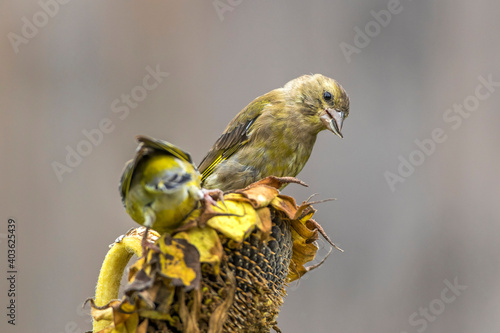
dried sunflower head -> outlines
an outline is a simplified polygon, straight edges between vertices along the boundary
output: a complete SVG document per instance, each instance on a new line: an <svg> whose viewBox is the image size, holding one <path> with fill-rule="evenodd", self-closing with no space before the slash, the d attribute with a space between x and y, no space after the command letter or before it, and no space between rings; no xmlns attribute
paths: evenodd
<svg viewBox="0 0 500 333"><path fill-rule="evenodd" d="M121 301L98 299L91 303L95 332L232 332L236 331L255 332L267 332L276 327L276 318L286 293L284 288L288 283L297 279L319 265L305 266L316 257L317 249L316 241L321 233L333 245L318 223L311 219L315 211L310 201L297 205L294 199L280 194L278 189L289 182L302 183L294 178L269 177L245 188L224 195L224 203L218 201L218 207L211 207L218 214L207 219L202 208L192 213L187 222L175 232L164 234L155 242L160 251L150 251L132 266L129 273L129 284ZM94 304L107 304L101 307Z"/></svg>

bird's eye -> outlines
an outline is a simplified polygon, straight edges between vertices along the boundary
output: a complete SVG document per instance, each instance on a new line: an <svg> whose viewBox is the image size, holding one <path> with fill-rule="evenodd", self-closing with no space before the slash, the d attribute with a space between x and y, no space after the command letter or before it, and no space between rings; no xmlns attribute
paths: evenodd
<svg viewBox="0 0 500 333"><path fill-rule="evenodd" d="M332 94L329 92L327 91L323 93L323 98L327 101L331 100L332 98Z"/></svg>

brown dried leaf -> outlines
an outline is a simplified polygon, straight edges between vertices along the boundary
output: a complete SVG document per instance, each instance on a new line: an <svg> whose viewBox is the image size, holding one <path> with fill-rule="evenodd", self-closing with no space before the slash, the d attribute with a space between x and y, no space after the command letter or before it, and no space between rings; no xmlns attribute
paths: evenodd
<svg viewBox="0 0 500 333"><path fill-rule="evenodd" d="M306 243L310 243L310 242L318 239L318 232L317 230L308 228L305 224L298 220L293 220L291 224L292 229L292 233L293 232L297 233L297 236L292 234L294 242L297 240L297 241Z"/></svg>
<svg viewBox="0 0 500 333"><path fill-rule="evenodd" d="M283 195L279 195L279 196L273 199L271 203L271 206L277 210L282 212L286 214L286 215L289 219L293 219L295 216L297 210L297 206L295 200L291 197Z"/></svg>
<svg viewBox="0 0 500 333"><path fill-rule="evenodd" d="M303 266L307 263L311 261L315 258L318 248L313 242L318 239L318 231L309 229L308 227L299 220L293 220L291 223L291 227L293 243L292 250L292 258L290 266L290 272L288 276L289 281L293 281L299 278L307 272L306 268Z"/></svg>
<svg viewBox="0 0 500 333"><path fill-rule="evenodd" d="M136 333L139 319L135 306L125 301L111 301L108 305L101 307L96 307L92 299L90 302L91 306L91 314L95 321L106 320L111 320L111 324L107 327L95 333Z"/></svg>
<svg viewBox="0 0 500 333"><path fill-rule="evenodd" d="M201 278L200 261L200 255L197 248L184 239L175 239L165 233L157 243L160 247L161 253L159 256L160 262L160 269L158 273L171 280L172 285L177 286L184 286L186 290L190 290L198 286Z"/></svg>
<svg viewBox="0 0 500 333"><path fill-rule="evenodd" d="M212 264L214 267L216 274L218 274L219 268L219 264L223 255L223 249L218 235L216 231L209 227L200 228L196 227L184 232L179 233L174 236L174 238L184 239L196 247L200 255L200 262Z"/></svg>
<svg viewBox="0 0 500 333"><path fill-rule="evenodd" d="M210 318L209 324L209 328L207 333L218 333L222 332L223 325L226 320L228 312L230 308L233 304L236 290L236 279L233 273L228 269L227 275L229 282L225 288L227 293L225 300L215 309Z"/></svg>
<svg viewBox="0 0 500 333"><path fill-rule="evenodd" d="M316 211L311 205L312 204L303 202L298 208L293 219L298 220L299 220L303 223L308 220L313 216Z"/></svg>
<svg viewBox="0 0 500 333"><path fill-rule="evenodd" d="M137 268L135 268L136 273L135 274L131 276L132 280L130 284L126 287L125 292L128 296L131 292L142 291L148 288L151 288L154 282L154 278L148 275L143 269L136 271ZM135 265L132 267L136 267ZM129 271L133 271L132 269Z"/></svg>
<svg viewBox="0 0 500 333"><path fill-rule="evenodd" d="M255 209L264 207L268 206L271 201L277 196L279 195L279 191L275 188L270 186L264 185L255 185L259 183L254 184L249 186L243 190L238 190L234 192L244 195L249 201Z"/></svg>
<svg viewBox="0 0 500 333"><path fill-rule="evenodd" d="M266 241L269 237L271 235L272 227L272 222L271 215L270 211L268 207L267 207L256 210L259 217L260 222L257 224L257 228L261 231L261 239L262 241Z"/></svg>
<svg viewBox="0 0 500 333"><path fill-rule="evenodd" d="M319 223L312 219L310 219L306 222L306 226L307 226L311 229L315 229L324 237L326 241L336 249L342 252L344 252L344 250L343 250L333 243L333 242L326 233L323 228Z"/></svg>

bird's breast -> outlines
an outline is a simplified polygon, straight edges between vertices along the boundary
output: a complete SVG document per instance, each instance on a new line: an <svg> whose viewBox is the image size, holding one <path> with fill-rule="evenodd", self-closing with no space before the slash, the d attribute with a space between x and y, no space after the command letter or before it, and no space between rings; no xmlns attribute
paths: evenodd
<svg viewBox="0 0 500 333"><path fill-rule="evenodd" d="M260 173L259 178L263 178L271 175L280 177L287 176L294 177L302 170L309 158L315 141L315 135L312 139L302 140L297 140L297 136L287 135L283 132L269 137L264 137L257 141L255 147L249 147L250 152L246 154L247 159L244 164L254 165L256 170Z"/></svg>

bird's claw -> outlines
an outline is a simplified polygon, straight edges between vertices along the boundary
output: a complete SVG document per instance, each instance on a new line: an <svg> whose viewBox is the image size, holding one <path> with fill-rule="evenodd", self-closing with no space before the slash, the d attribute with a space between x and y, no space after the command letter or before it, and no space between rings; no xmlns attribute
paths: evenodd
<svg viewBox="0 0 500 333"><path fill-rule="evenodd" d="M214 206L220 209L222 209L218 206L217 205L217 201L221 201L225 208L227 209L227 208L224 201L224 192L219 189L214 189L210 190L206 189L202 189L203 197L204 204L208 207L208 205Z"/></svg>
<svg viewBox="0 0 500 333"><path fill-rule="evenodd" d="M212 206L216 207L221 210L223 209L217 205L217 201L221 201L226 211L228 210L226 205L224 201L224 192L219 189L214 189L210 190L206 189L202 189L203 196L202 203L202 210L199 221L199 225L202 226L206 225L207 221L216 216L235 216L235 214L217 212L212 209Z"/></svg>

